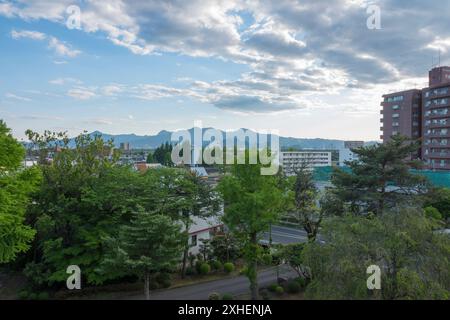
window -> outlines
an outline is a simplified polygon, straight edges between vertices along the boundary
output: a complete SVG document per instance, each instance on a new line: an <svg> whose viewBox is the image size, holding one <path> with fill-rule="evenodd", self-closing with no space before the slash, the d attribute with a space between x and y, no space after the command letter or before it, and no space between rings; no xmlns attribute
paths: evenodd
<svg viewBox="0 0 450 320"><path fill-rule="evenodd" d="M191 245L193 246L197 246L197 235L192 235L191 240Z"/></svg>
<svg viewBox="0 0 450 320"><path fill-rule="evenodd" d="M401 107L398 105L393 105L392 108L393 110L397 110Z"/></svg>
<svg viewBox="0 0 450 320"><path fill-rule="evenodd" d="M399 114L397 113L395 113L393 114L392 115L393 118L398 118L399 116Z"/></svg>
<svg viewBox="0 0 450 320"><path fill-rule="evenodd" d="M405 97L401 96L392 96L394 97L390 97L386 98L386 101L389 102L403 101L403 98Z"/></svg>

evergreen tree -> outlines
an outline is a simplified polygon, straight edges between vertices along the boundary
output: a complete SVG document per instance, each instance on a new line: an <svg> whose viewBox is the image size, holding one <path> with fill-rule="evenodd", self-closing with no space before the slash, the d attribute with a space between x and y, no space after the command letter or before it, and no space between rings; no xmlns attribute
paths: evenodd
<svg viewBox="0 0 450 320"><path fill-rule="evenodd" d="M181 231L181 226L172 221L168 216L146 212L141 208L134 216L129 225L124 225L120 227L118 238L108 240L111 250L106 256L103 265L106 270L118 268L121 269L126 268L129 273L133 273L139 276L144 282L144 291L147 301L150 297L150 286L151 278L159 273L167 273L173 271L177 266L180 260L184 241L184 235Z"/></svg>
<svg viewBox="0 0 450 320"><path fill-rule="evenodd" d="M430 186L424 177L411 173L410 169L420 168L421 164L418 160L410 160L419 148L419 144L399 135L395 135L388 142L371 146L359 148L352 150L360 159L346 163L350 169L350 173L336 167L332 176L333 187L331 191L335 197L348 206L352 212L357 214L370 212L381 214L385 209L393 207L400 201L414 201L420 199L420 195L424 194Z"/></svg>

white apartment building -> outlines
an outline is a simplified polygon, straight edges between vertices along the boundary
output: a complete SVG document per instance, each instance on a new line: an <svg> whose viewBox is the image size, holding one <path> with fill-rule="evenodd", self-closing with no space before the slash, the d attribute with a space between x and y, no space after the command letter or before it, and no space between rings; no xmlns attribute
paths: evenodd
<svg viewBox="0 0 450 320"><path fill-rule="evenodd" d="M362 141L345 141L344 146L344 148L339 150L339 166L346 166L345 162L347 161L351 162L359 159L358 155L353 152L352 149L359 148L364 146L364 142Z"/></svg>
<svg viewBox="0 0 450 320"><path fill-rule="evenodd" d="M304 150L302 151L288 151L280 153L280 163L284 172L288 176L295 175L297 170L304 166L310 169L317 167L332 166L332 160L331 151L311 150Z"/></svg>

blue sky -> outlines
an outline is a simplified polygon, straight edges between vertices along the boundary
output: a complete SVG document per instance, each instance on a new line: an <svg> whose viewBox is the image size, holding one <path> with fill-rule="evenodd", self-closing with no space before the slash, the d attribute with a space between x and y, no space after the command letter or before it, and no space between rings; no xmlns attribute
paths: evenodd
<svg viewBox="0 0 450 320"><path fill-rule="evenodd" d="M63 131L75 135L84 130L111 133L154 134L163 129L172 130L192 127L195 121L224 130L243 127L259 130L277 130L284 136L375 140L379 138L379 115L381 95L390 91L425 86L427 72L440 49L443 64L449 63L450 33L447 23L450 13L450 1L439 1L424 8L421 1L410 1L406 10L400 1L370 1L380 7L381 29L372 31L366 27L368 1L361 0L313 1L171 1L100 1L0 0L0 118L4 119L18 138L23 138L25 129ZM80 29L69 29L66 24L71 15L66 11L72 4L80 8Z"/></svg>

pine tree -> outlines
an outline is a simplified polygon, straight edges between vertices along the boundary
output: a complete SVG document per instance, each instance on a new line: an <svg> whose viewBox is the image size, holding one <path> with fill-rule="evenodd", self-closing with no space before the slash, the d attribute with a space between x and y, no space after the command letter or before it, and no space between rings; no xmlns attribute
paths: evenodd
<svg viewBox="0 0 450 320"><path fill-rule="evenodd" d="M425 177L411 173L409 169L418 169L422 164L416 160L411 160L419 147L418 143L396 134L387 143L354 149L353 151L360 159L347 163L351 172L336 168L331 178L334 188L330 189L335 197L349 206L350 211L357 214L371 212L379 215L386 209L394 206L400 201L412 201L421 198L417 196L425 193L429 186Z"/></svg>
<svg viewBox="0 0 450 320"><path fill-rule="evenodd" d="M162 272L163 273L169 272L176 268L181 259L184 237L181 231L181 226L172 221L169 217L159 214L154 214L144 211L142 208L136 212L134 218L129 225L121 226L118 237L109 239L111 250L106 256L103 265L106 270L118 268L127 268L129 272L137 275L144 281L144 291L146 299L150 299L150 281L152 276Z"/></svg>

